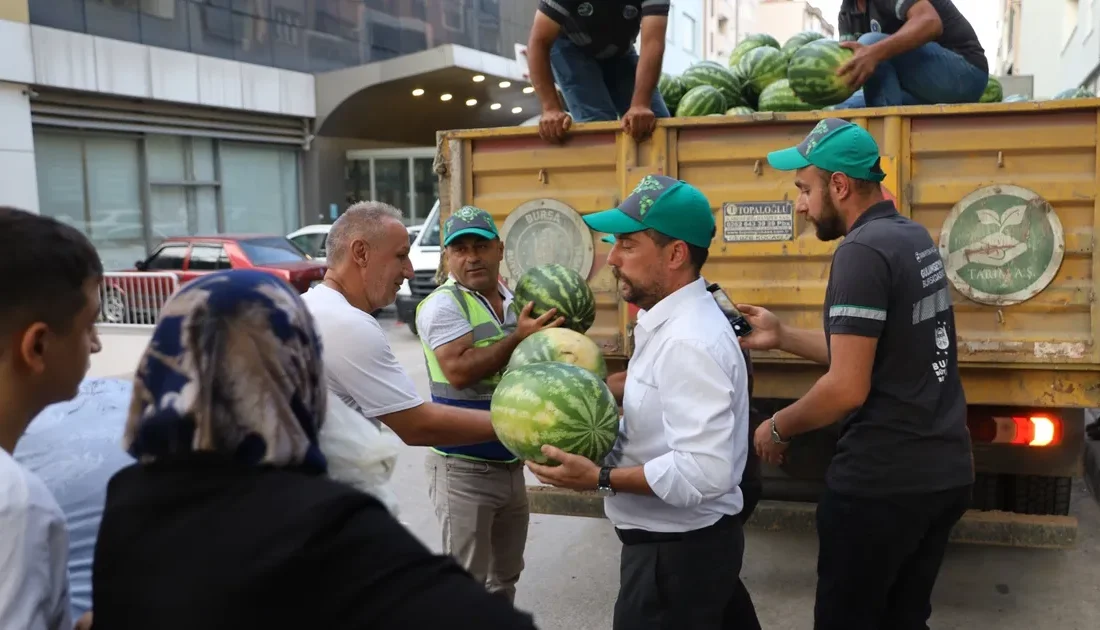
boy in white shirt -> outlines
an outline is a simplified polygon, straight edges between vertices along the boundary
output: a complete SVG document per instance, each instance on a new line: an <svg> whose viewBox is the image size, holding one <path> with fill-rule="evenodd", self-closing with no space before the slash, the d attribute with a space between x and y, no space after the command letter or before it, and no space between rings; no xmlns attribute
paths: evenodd
<svg viewBox="0 0 1100 630"><path fill-rule="evenodd" d="M73 398L89 366L90 354L100 349L95 326L100 306L99 285L103 271L97 252L87 238L75 229L53 219L8 207L0 207L0 357L0 567L0 627L24 630L70 630L73 626L69 602L67 525L62 510L41 480L11 458L18 441L33 418L49 405Z"/></svg>

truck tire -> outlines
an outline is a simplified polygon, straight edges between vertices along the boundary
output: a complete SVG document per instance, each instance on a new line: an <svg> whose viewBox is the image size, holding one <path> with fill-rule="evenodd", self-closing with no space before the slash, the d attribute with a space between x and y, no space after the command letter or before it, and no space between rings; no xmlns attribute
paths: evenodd
<svg viewBox="0 0 1100 630"><path fill-rule="evenodd" d="M1008 478L1010 493L1008 494L1009 504L1006 509L1014 513L1041 515L1069 515L1072 486L1072 477L1054 477L1021 475Z"/></svg>

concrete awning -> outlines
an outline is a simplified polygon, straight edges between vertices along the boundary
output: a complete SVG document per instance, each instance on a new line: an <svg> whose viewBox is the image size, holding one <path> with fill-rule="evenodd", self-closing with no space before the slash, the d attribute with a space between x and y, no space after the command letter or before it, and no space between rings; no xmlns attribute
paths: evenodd
<svg viewBox="0 0 1100 630"><path fill-rule="evenodd" d="M522 92L529 84L520 65L515 60L456 45L445 45L439 47L389 60L316 75L317 113L316 134L322 136L358 138L429 146L434 145L437 130L520 125L541 111L536 95ZM440 98L445 94L451 95L447 101Z"/></svg>

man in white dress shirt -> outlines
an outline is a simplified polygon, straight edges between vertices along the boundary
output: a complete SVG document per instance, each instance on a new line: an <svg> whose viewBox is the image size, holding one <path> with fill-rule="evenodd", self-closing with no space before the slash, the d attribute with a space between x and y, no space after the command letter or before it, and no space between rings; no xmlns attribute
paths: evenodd
<svg viewBox="0 0 1100 630"><path fill-rule="evenodd" d="M710 203L697 188L665 176L646 176L619 208L584 216L590 229L615 235L608 259L624 300L639 307L633 353L628 366L623 395L624 414L616 447L603 466L545 445L542 452L562 464L556 467L527 464L543 483L580 490L597 489L605 498L605 511L623 544L619 593L614 612L614 630L742 628L746 622L733 604L745 542L739 515L744 503L739 485L747 460L749 403L746 364L734 331L699 276L716 229Z"/></svg>

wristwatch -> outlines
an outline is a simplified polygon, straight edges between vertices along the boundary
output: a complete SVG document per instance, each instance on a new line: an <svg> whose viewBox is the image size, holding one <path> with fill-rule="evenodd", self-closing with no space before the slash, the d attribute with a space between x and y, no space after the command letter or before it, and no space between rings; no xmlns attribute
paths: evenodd
<svg viewBox="0 0 1100 630"><path fill-rule="evenodd" d="M603 497L608 497L613 496L617 493L611 487L611 483L610 474L613 467L607 466L603 466L600 470L598 478L597 491L598 494Z"/></svg>
<svg viewBox="0 0 1100 630"><path fill-rule="evenodd" d="M772 439L773 443L782 444L788 444L791 440L783 440L777 430L774 415L769 420L771 431Z"/></svg>

